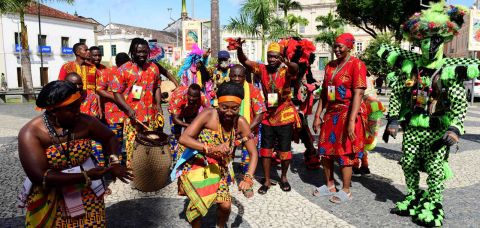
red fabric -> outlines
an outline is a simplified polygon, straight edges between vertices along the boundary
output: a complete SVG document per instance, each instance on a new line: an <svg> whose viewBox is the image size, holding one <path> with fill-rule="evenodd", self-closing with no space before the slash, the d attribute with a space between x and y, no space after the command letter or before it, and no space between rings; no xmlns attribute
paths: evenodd
<svg viewBox="0 0 480 228"><path fill-rule="evenodd" d="M287 161L292 159L292 152L290 151L284 152L280 152L279 150L278 154L279 152L279 157L281 161Z"/></svg>
<svg viewBox="0 0 480 228"><path fill-rule="evenodd" d="M323 119L324 123L322 124L319 139L319 151L320 155L345 155L364 151L365 135L365 129L367 118L365 110L365 105L362 103L361 107L356 119L355 131L356 139L352 142L347 135L347 129L349 111L353 93L353 89L366 89L366 68L364 63L358 59L352 56L345 65L334 78L332 83L335 87L336 101L327 101L327 86L328 86L336 67L341 64L336 60L329 63L326 68L325 79L322 86L322 101L326 106L326 112Z"/></svg>
<svg viewBox="0 0 480 228"><path fill-rule="evenodd" d="M353 35L349 33L343 33L336 38L335 42L343 44L351 49L352 47L353 49L354 42L355 40Z"/></svg>
<svg viewBox="0 0 480 228"><path fill-rule="evenodd" d="M303 39L299 41L296 40L292 38L288 39L284 39L279 42L282 46L286 47L286 56L291 60L294 55L298 45L302 47L302 52L303 52L299 60L299 63L305 63L308 65L312 63L309 63L310 54L314 52L315 52L316 48L314 44L309 40L307 39Z"/></svg>
<svg viewBox="0 0 480 228"><path fill-rule="evenodd" d="M290 93L290 80L286 78L288 68L285 66L280 66L276 74L270 74L268 73L265 65L263 64L255 63L253 74L261 75L262 88L263 87L265 94L272 93L279 93L279 102L278 107L274 108L267 108L267 112L264 114L264 118L261 124L272 126L280 126L295 123L299 120L298 114L291 100Z"/></svg>
<svg viewBox="0 0 480 228"><path fill-rule="evenodd" d="M261 148L260 151L260 156L263 157L273 157L273 149L269 149Z"/></svg>
<svg viewBox="0 0 480 228"><path fill-rule="evenodd" d="M168 110L170 114L175 115L179 115L180 118L187 117L195 116L202 110L210 107L210 103L202 92L201 93L201 97L199 101L198 108L199 109L193 110L187 106L188 102L188 98L187 96L188 90L188 86L181 86L176 89L173 92L170 99L169 104Z"/></svg>
<svg viewBox="0 0 480 228"><path fill-rule="evenodd" d="M110 84L112 92L117 92L123 94L127 103L136 113L137 117L140 122L149 122L153 120L157 113L157 108L155 100L154 93L161 83L159 69L154 63L148 62L140 70L138 66L130 61L118 68L119 73L119 77L116 77ZM136 85L142 87L142 94L140 99L134 99L131 92L133 85Z"/></svg>
<svg viewBox="0 0 480 228"><path fill-rule="evenodd" d="M104 104L104 117L107 123L110 125L117 123L123 123L125 118L125 114L118 107L114 102L110 101L106 101ZM117 77L119 77L119 73L118 68L115 66L109 69L104 69L100 72L98 79L98 90L103 90L113 95L112 91L111 93L110 83L116 80Z"/></svg>

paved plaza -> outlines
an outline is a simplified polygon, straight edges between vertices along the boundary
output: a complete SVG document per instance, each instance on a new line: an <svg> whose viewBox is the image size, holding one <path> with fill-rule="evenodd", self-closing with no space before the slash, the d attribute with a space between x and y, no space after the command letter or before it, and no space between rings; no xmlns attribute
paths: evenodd
<svg viewBox="0 0 480 228"><path fill-rule="evenodd" d="M266 195L258 195L256 191L260 185L257 181L254 185L255 197L246 199L235 186L231 187L233 194L233 204L228 227L416 227L409 217L401 217L388 213L394 202L402 199L405 189L403 173L398 162L401 156L401 135L395 140L391 140L389 144L379 143L377 147L369 156L369 161L372 177L354 177L352 185L353 200L345 204L336 205L329 202L327 198L311 196L314 187L322 185L324 181L322 170L309 171L305 169L303 161L303 145L293 144L294 156L288 177L292 187L292 192L283 192L278 186L273 186ZM465 123L466 133L461 139L459 152L452 150L449 161L455 176L446 183L444 207L446 215L444 227L480 227L480 204L477 200L480 192L480 105L477 103L470 107ZM176 193L176 183L172 183L158 192L144 193L134 190L128 185L118 181L109 186L114 193L106 197L108 227L188 227L185 217L184 209L187 203L186 197L179 197ZM25 211L16 207L16 195L25 175L18 159L16 135L21 127L34 116L40 114L34 111L33 104L1 104L0 109L0 170L1 174L0 181L0 227L23 227ZM212 212L204 220L204 227L214 227L216 218ZM260 179L263 173L259 164L256 177ZM425 187L425 175L422 174L421 184ZM336 181L340 180L337 168ZM279 179L278 174L273 177Z"/></svg>

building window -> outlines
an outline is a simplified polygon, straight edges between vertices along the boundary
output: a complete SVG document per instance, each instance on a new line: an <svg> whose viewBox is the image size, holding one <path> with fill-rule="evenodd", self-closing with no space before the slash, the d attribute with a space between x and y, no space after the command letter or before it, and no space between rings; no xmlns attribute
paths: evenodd
<svg viewBox="0 0 480 228"><path fill-rule="evenodd" d="M15 45L20 45L21 43L21 38L20 33L16 32L15 33L15 39L14 37L15 41Z"/></svg>
<svg viewBox="0 0 480 228"><path fill-rule="evenodd" d="M48 75L48 67L40 67L40 78L41 86L45 86L49 82Z"/></svg>
<svg viewBox="0 0 480 228"><path fill-rule="evenodd" d="M18 87L23 87L22 72L21 67L17 67L17 81Z"/></svg>
<svg viewBox="0 0 480 228"><path fill-rule="evenodd" d="M305 27L306 26L303 25L299 26L299 33L303 34L304 32L305 34Z"/></svg>
<svg viewBox="0 0 480 228"><path fill-rule="evenodd" d="M357 42L356 45L356 52L358 53L362 53L363 51L363 43L361 42Z"/></svg>
<svg viewBox="0 0 480 228"><path fill-rule="evenodd" d="M38 42L39 46L46 46L46 42L47 36L45 35L38 35Z"/></svg>
<svg viewBox="0 0 480 228"><path fill-rule="evenodd" d="M116 47L116 45L111 45L111 56L116 56L117 52Z"/></svg>
<svg viewBox="0 0 480 228"><path fill-rule="evenodd" d="M104 49L103 45L99 45L98 47L102 56L104 55Z"/></svg>
<svg viewBox="0 0 480 228"><path fill-rule="evenodd" d="M79 43L81 43L86 44L86 39L79 39Z"/></svg>
<svg viewBox="0 0 480 228"><path fill-rule="evenodd" d="M69 38L67 37L61 37L61 47L69 47Z"/></svg>

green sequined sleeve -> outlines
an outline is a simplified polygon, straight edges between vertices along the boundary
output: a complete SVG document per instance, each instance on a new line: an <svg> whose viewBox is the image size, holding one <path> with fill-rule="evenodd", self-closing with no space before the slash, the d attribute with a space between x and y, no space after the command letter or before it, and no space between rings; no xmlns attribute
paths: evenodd
<svg viewBox="0 0 480 228"><path fill-rule="evenodd" d="M460 134L464 134L464 121L467 113L468 103L466 96L466 91L461 80L455 80L448 89L448 97L450 104L450 111L448 112L448 116L451 121L450 125L456 127L460 132Z"/></svg>

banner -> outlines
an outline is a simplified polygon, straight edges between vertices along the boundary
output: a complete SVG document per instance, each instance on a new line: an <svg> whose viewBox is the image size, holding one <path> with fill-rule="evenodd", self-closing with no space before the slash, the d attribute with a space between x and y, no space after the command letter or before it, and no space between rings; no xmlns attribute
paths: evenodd
<svg viewBox="0 0 480 228"><path fill-rule="evenodd" d="M187 54L192 50L192 45L197 44L201 49L202 45L202 39L201 22L199 21L183 21L182 24L183 51L186 55Z"/></svg>
<svg viewBox="0 0 480 228"><path fill-rule="evenodd" d="M475 9L472 9L470 13L469 27L468 38L468 50L471 51L480 51L480 11Z"/></svg>

